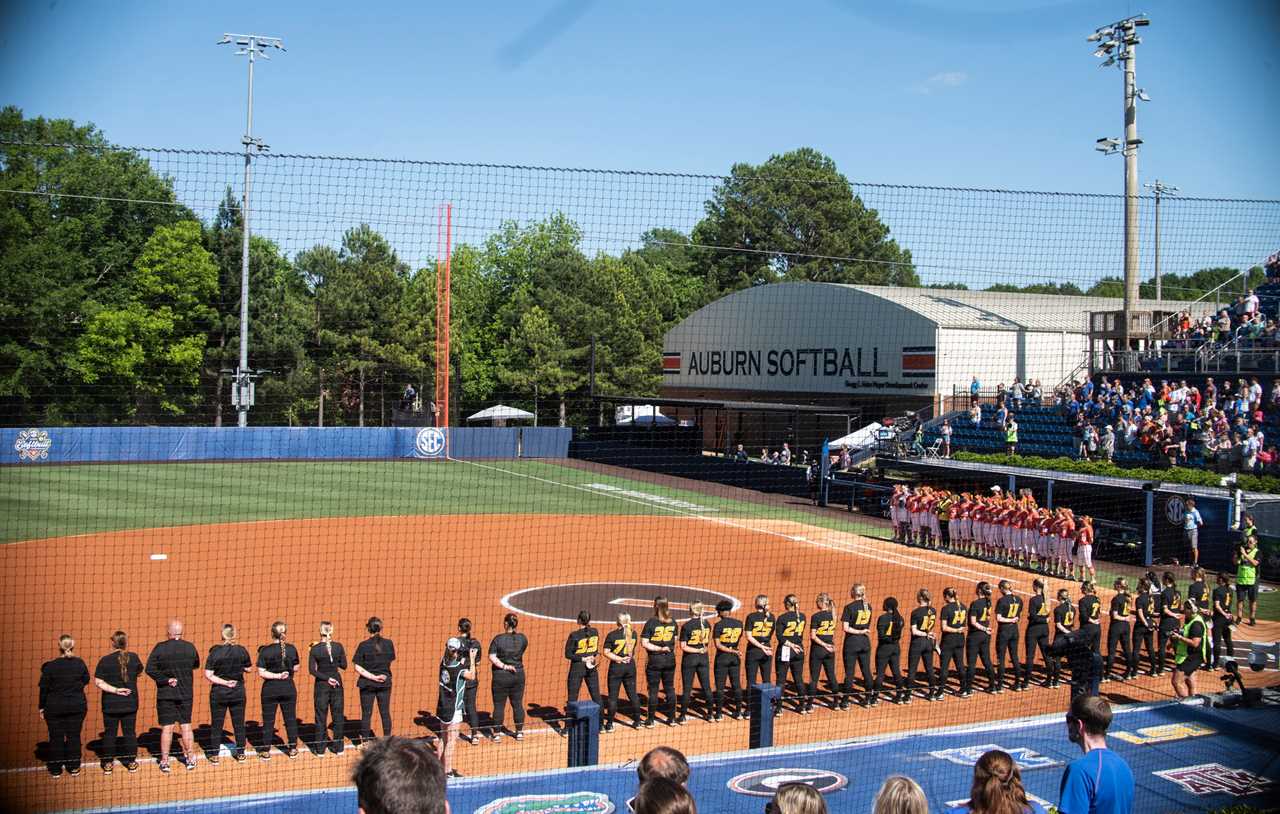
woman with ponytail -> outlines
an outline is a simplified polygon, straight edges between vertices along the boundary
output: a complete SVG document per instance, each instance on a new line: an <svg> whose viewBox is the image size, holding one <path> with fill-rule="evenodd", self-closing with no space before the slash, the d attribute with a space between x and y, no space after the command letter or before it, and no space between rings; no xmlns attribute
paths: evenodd
<svg viewBox="0 0 1280 814"><path fill-rule="evenodd" d="M244 762L246 742L245 715L246 695L244 683L244 677L252 668L248 651L238 643L236 627L230 624L223 624L221 630L220 642L211 648L206 660L204 675L210 686L209 700L211 713L210 738L206 755L211 764L219 763L223 732L222 726L229 711L235 739L235 747L231 754L237 762Z"/></svg>
<svg viewBox="0 0 1280 814"><path fill-rule="evenodd" d="M284 753L291 759L297 758L298 723L296 713L297 690L293 680L300 663L298 653L294 646L286 642L287 624L278 620L271 625L270 632L272 642L259 647L257 662L258 674L263 679L261 694L263 742L259 757L264 760L270 760L270 749L274 736L275 717L278 710L282 716L286 732Z"/></svg>
<svg viewBox="0 0 1280 814"><path fill-rule="evenodd" d="M518 631L518 617L513 613L508 613L503 618L504 632L495 636L489 644L488 655L492 670L493 727L491 737L495 743L501 739L504 724L505 708L509 704L513 713L514 739L518 741L523 739L523 729L525 721L524 697L525 677L523 658L529 644L526 636Z"/></svg>
<svg viewBox="0 0 1280 814"><path fill-rule="evenodd" d="M1016 763L1008 753L1000 750L991 750L982 755L975 765L970 797L966 803L948 809L946 814L1045 814L1045 809L1039 804L1029 800L1022 783L1020 771Z"/></svg>
<svg viewBox="0 0 1280 814"><path fill-rule="evenodd" d="M112 652L100 659L94 672L95 684L102 692L101 703L104 728L101 766L104 773L108 774L112 772L115 759L119 759L130 773L138 770L137 756L136 719L138 708L138 694L137 681L144 668L140 656L128 650L128 638L126 632L117 630L111 637ZM117 731L123 737L123 745L117 753Z"/></svg>
<svg viewBox="0 0 1280 814"><path fill-rule="evenodd" d="M59 657L42 664L39 686L39 712L49 728L50 756L48 768L53 777L59 777L64 770L73 777L79 775L81 762L81 732L87 712L87 703L84 690L90 679L86 664L74 654L75 642L71 635L64 634L58 639Z"/></svg>
<svg viewBox="0 0 1280 814"><path fill-rule="evenodd" d="M357 681L361 706L361 745L373 739L372 715L375 702L379 709L384 737L392 735L392 722L390 704L392 682L391 663L397 658L392 640L382 637L383 623L377 616L368 618L366 629L371 637L359 643L353 659L353 664L359 677Z"/></svg>

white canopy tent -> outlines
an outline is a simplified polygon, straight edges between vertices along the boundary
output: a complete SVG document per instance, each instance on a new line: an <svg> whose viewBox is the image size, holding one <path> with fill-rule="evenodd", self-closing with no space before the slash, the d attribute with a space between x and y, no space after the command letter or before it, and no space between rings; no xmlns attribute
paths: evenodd
<svg viewBox="0 0 1280 814"><path fill-rule="evenodd" d="M879 422L874 422L829 443L830 449L839 449L843 448L856 449L872 446L876 443L876 432L883 427Z"/></svg>
<svg viewBox="0 0 1280 814"><path fill-rule="evenodd" d="M497 426L504 426L507 421L534 419L534 414L520 409L498 404L478 412L468 417L467 421L492 421Z"/></svg>
<svg viewBox="0 0 1280 814"><path fill-rule="evenodd" d="M656 406L647 404L638 404L636 405L620 406L615 409L615 423L620 426L637 426L641 425L672 426L677 425L677 421L662 414Z"/></svg>

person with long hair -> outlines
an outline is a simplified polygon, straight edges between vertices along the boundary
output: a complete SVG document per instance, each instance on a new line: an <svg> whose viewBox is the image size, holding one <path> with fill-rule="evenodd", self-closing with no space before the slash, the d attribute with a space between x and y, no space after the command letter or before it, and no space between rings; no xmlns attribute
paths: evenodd
<svg viewBox="0 0 1280 814"><path fill-rule="evenodd" d="M1195 677L1197 672L1209 659L1209 648L1210 638L1208 628L1196 603L1189 599L1183 602L1183 626L1171 634L1170 638L1173 645L1175 665L1171 677L1172 688L1176 697L1185 698L1196 694Z"/></svg>
<svg viewBox="0 0 1280 814"><path fill-rule="evenodd" d="M454 753L465 711L465 684L475 671L470 664L464 643L458 637L452 637L447 640L439 668L439 689L436 716L444 729L437 745L437 754L445 770L447 777L462 777L452 764Z"/></svg>
<svg viewBox="0 0 1280 814"><path fill-rule="evenodd" d="M645 671L648 701L647 716L643 726L650 728L654 727L658 693L661 686L665 694L664 707L668 710L667 725L676 725L676 698L674 680L677 626L670 613L668 599L664 596L657 596L653 602L654 616L647 620L640 637L641 645L648 653Z"/></svg>
<svg viewBox="0 0 1280 814"><path fill-rule="evenodd" d="M1001 579L997 586L1001 596L997 601L995 607L997 630L995 654L996 658L996 694L1001 693L1005 688L1005 662L1007 654L1013 677L1013 691L1022 692L1021 677L1022 668L1018 659L1018 640L1023 601L1013 590L1009 580Z"/></svg>
<svg viewBox="0 0 1280 814"><path fill-rule="evenodd" d="M1044 663L1045 675L1043 686L1049 686L1053 677L1053 670L1049 653L1049 623L1052 611L1046 596L1046 585L1044 579L1036 578L1032 582L1033 592L1027 606L1027 624L1025 634L1025 648L1021 686L1024 691L1028 688L1034 669L1037 649Z"/></svg>
<svg viewBox="0 0 1280 814"><path fill-rule="evenodd" d="M836 677L835 660L836 647L835 642L836 621L833 610L833 601L831 595L823 591L815 599L816 610L810 619L810 639L811 645L809 659L810 682L808 696L808 708L812 709L815 698L819 691L819 681L820 673L825 673L828 695L828 706L834 710L839 703L841 686Z"/></svg>
<svg viewBox="0 0 1280 814"><path fill-rule="evenodd" d="M343 645L333 640L334 626L331 621L322 621L319 626L319 640L310 644L308 660L308 671L314 680L313 697L315 716L314 741L311 748L316 756L323 756L328 749L337 755L344 752L345 707L345 683L342 672L348 668L348 659ZM333 739L329 740L328 723L332 721Z"/></svg>
<svg viewBox="0 0 1280 814"><path fill-rule="evenodd" d="M940 698L945 694L950 674L950 668L953 664L957 674L958 684L957 693L963 691L965 668L964 660L965 632L967 628L967 608L958 601L958 591L953 587L948 586L942 591L945 603L940 612L938 621L942 632L939 650L940 659L938 688L936 694Z"/></svg>
<svg viewBox="0 0 1280 814"><path fill-rule="evenodd" d="M1231 611L1231 597L1230 576L1223 572L1216 575L1216 586L1211 595L1212 611L1212 667L1216 669L1221 665L1223 657L1230 658L1234 657L1234 647L1231 628L1236 620Z"/></svg>
<svg viewBox="0 0 1280 814"><path fill-rule="evenodd" d="M904 625L904 621L898 609L898 600L891 596L884 599L882 606L883 611L876 621L877 645L875 656L875 680L869 706L876 706L887 672L892 672L895 692L893 703L902 703L903 681L900 668L900 642Z"/></svg>
<svg viewBox="0 0 1280 814"><path fill-rule="evenodd" d="M978 662L982 661L988 684L987 693L995 693L996 687L991 662L990 648L991 628L991 585L985 580L977 583L975 590L975 600L969 604L967 616L969 630L966 646L966 668L961 697L971 697Z"/></svg>
<svg viewBox="0 0 1280 814"><path fill-rule="evenodd" d="M710 683L710 668L708 653L711 643L711 628L706 620L704 603L695 600L690 607L691 617L681 626L679 634L681 657L681 690L677 723L684 722L690 712L695 679L702 691L704 704L704 718L712 721L712 689Z"/></svg>
<svg viewBox="0 0 1280 814"><path fill-rule="evenodd" d="M139 704L138 697L138 679L144 668L139 656L128 649L128 636L124 631L116 630L111 637L112 652L102 657L96 666L94 674L95 685L102 691L101 702L104 729L101 766L104 773L110 774L118 758L130 773L138 771L137 754L136 721ZM122 737L123 744L117 752L117 733Z"/></svg>
<svg viewBox="0 0 1280 814"><path fill-rule="evenodd" d="M469 677L466 682L464 701L464 710L469 728L467 739L471 745L480 745L484 740L484 735L479 724L479 715L477 706L479 666L479 659L482 648L480 643L472 634L473 625L469 618L463 617L458 620L456 636L463 645L463 654L467 660Z"/></svg>
<svg viewBox="0 0 1280 814"><path fill-rule="evenodd" d="M591 624L590 612L581 609L577 617L579 627L570 633L566 640L564 651L565 657L569 662L569 669L567 678L566 711L569 703L574 703L579 699L581 688L585 684L590 699L599 706L601 700L597 668L600 646L599 632Z"/></svg>
<svg viewBox="0 0 1280 814"><path fill-rule="evenodd" d="M745 620L745 629L747 641L745 663L745 686L750 687L757 683L769 684L771 680L771 662L774 651L771 644L776 618L770 611L769 597L764 594L757 594L754 599L754 611L748 614Z"/></svg>
<svg viewBox="0 0 1280 814"><path fill-rule="evenodd" d="M75 655L75 641L69 634L63 634L58 641L59 655L41 666L38 707L40 716L46 723L49 736L49 751L48 770L53 777L59 777L65 771L72 776L79 775L81 764L81 732L87 712L87 702L84 690L90 680L87 667L82 659Z"/></svg>
<svg viewBox="0 0 1280 814"><path fill-rule="evenodd" d="M777 644L775 650L775 670L781 695L780 701L785 700L787 683L790 676L795 696L795 711L800 714L808 714L807 686L804 680L805 633L807 622L805 615L798 610L798 597L792 593L784 596L784 613L777 618L775 633ZM780 703L777 712L781 712L784 706Z"/></svg>
<svg viewBox="0 0 1280 814"><path fill-rule="evenodd" d="M1016 763L1008 753L1000 750L991 750L982 755L975 764L969 799L965 803L947 809L947 814L1045 814L1045 808L1029 799L1022 782L1020 771Z"/></svg>
<svg viewBox="0 0 1280 814"><path fill-rule="evenodd" d="M1065 645L1068 637L1072 635L1075 629L1076 617L1076 609L1068 589L1064 587L1059 589L1056 596L1057 604L1054 609L1053 615L1054 623L1054 636L1051 650L1061 639ZM1050 687L1055 688L1060 687L1061 667L1062 660L1060 655L1054 655L1051 670Z"/></svg>
<svg viewBox="0 0 1280 814"><path fill-rule="evenodd" d="M827 814L828 809L821 792L811 785L799 781L780 784L771 801L766 807L767 814Z"/></svg>
<svg viewBox="0 0 1280 814"><path fill-rule="evenodd" d="M291 759L297 758L298 724L296 712L297 692L293 677L300 665L299 655L295 647L287 641L287 626L285 622L278 620L269 627L272 641L259 647L256 665L259 677L263 679L260 695L262 712L262 749L258 756L264 760L270 760L270 750L274 737L274 727L277 710L281 715L285 729L284 753Z"/></svg>
<svg viewBox="0 0 1280 814"><path fill-rule="evenodd" d="M211 764L218 764L223 735L223 725L226 715L230 713L235 740L232 758L238 762L246 761L245 750L247 741L245 721L246 695L244 677L252 668L249 652L238 642L236 627L231 624L222 624L220 643L211 647L205 662L204 677L210 683L209 700L211 715L209 741L206 755Z"/></svg>
<svg viewBox="0 0 1280 814"><path fill-rule="evenodd" d="M167 638L153 647L145 663L145 672L157 685L156 701L158 721L161 726L160 751L157 766L162 773L170 773L170 752L175 726L180 729L181 737L182 763L188 771L194 770L196 745L191 724L194 689L193 672L200 667L200 657L194 645L183 639L184 625L181 620L171 618L166 627Z"/></svg>
<svg viewBox="0 0 1280 814"><path fill-rule="evenodd" d="M715 687L713 721L720 721L727 705L726 693L732 692L734 706L728 714L733 719L746 716L740 679L741 665L739 646L744 629L743 623L731 616L735 604L727 599L721 599L715 607L718 618L712 630L715 652L713 670Z"/></svg>
<svg viewBox="0 0 1280 814"><path fill-rule="evenodd" d="M621 611L616 618L617 627L604 638L603 652L609 663L607 678L607 704L603 732L613 732L618 704L619 690L625 688L628 696L633 729L639 728L641 719L636 687L635 651L637 640L630 614Z"/></svg>
<svg viewBox="0 0 1280 814"><path fill-rule="evenodd" d="M1148 657L1148 675L1156 675L1158 660L1154 643L1154 632L1158 622L1153 609L1157 600L1151 591L1151 581L1145 576L1138 580L1133 609L1132 638L1133 664L1131 677L1136 677L1144 646Z"/></svg>
<svg viewBox="0 0 1280 814"><path fill-rule="evenodd" d="M851 601L844 606L841 617L841 624L845 634L842 644L842 658L844 674L842 709L847 709L854 694L854 681L855 671L861 671L863 690L858 697L858 706L865 706L869 703L873 687L873 678L871 668L871 648L870 639L873 611L873 607L867 600L865 584L855 582L850 589Z"/></svg>
<svg viewBox="0 0 1280 814"><path fill-rule="evenodd" d="M1081 595L1077 605L1079 629L1085 636L1092 651L1096 654L1101 654L1101 621L1102 613L1101 602L1096 593L1096 585L1091 581L1086 580L1080 585Z"/></svg>
<svg viewBox="0 0 1280 814"><path fill-rule="evenodd" d="M875 796L872 810L873 814L929 814L929 806L922 788L911 778L899 775L887 777Z"/></svg>
<svg viewBox="0 0 1280 814"><path fill-rule="evenodd" d="M1107 651L1103 681L1111 680L1116 655L1124 655L1124 670L1121 676L1122 681L1136 677L1136 669L1132 651L1132 599L1129 593L1128 582L1125 577L1117 577L1112 585L1116 593L1110 602L1109 613L1110 619L1107 636Z"/></svg>
<svg viewBox="0 0 1280 814"><path fill-rule="evenodd" d="M494 711L491 739L497 743L501 738L504 725L505 709L509 703L513 714L514 740L522 741L525 716L523 697L525 686L525 676L523 657L528 647L528 638L518 631L518 617L513 613L507 613L503 618L504 631L493 638L488 647L488 657L492 667L491 688Z"/></svg>
<svg viewBox="0 0 1280 814"><path fill-rule="evenodd" d="M910 614L909 623L911 634L908 653L905 688L902 703L907 704L912 702L918 668L922 661L926 677L926 700L935 701L941 698L938 688L937 679L933 669L933 660L936 646L937 611L932 605L931 593L922 587L916 594L917 606Z"/></svg>
<svg viewBox="0 0 1280 814"><path fill-rule="evenodd" d="M375 703L379 710L384 738L392 734L391 696L392 688L391 664L397 658L394 643L383 636L383 621L375 616L368 619L365 630L371 635L357 646L352 663L359 677L357 681L361 707L361 745L373 740L372 716Z"/></svg>
<svg viewBox="0 0 1280 814"><path fill-rule="evenodd" d="M691 794L684 786L664 777L654 777L641 785L632 803L633 814L697 814L696 804Z"/></svg>

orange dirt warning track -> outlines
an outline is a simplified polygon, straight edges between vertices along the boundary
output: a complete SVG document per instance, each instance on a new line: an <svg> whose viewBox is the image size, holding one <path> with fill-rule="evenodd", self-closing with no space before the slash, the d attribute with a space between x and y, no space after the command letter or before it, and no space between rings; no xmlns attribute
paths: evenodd
<svg viewBox="0 0 1280 814"><path fill-rule="evenodd" d="M501 629L502 597L521 588L583 582L652 582L713 589L749 604L754 593L769 593L778 613L785 593L797 593L808 615L820 590L832 593L839 611L853 582L864 582L873 603L895 594L909 613L916 589L956 585L967 600L977 579L1010 578L1021 591L1029 591L1031 575L956 557L907 549L855 535L782 520L634 516L459 515L320 519L163 528L48 539L0 546L0 579L9 617L25 623L6 638L0 699L6 723L0 731L0 796L24 809L100 806L346 785L353 757L311 757L236 765L231 761L165 777L147 760L138 775L98 773L93 750L85 748L86 769L82 777L51 780L37 761L36 748L48 735L36 711L39 664L55 655L57 635L71 632L91 673L115 629L124 629L143 660L172 615L181 618L203 659L224 621L235 623L252 655L266 641L270 623L283 618L304 660L298 679L298 716L306 724L312 722L312 679L305 673L305 651L322 619L334 621L337 637L352 655L370 615L379 615L397 649L392 706L396 734L426 735L421 713L436 708L438 660L459 616L471 618L484 645ZM784 717L779 721L778 744L792 744L1012 717L1062 708L1066 689L942 703ZM537 717L530 717L526 742L459 746L457 767L468 776L565 766L565 744ZM669 742L693 754L746 748L746 722L694 723L681 728L619 732L602 740L601 760L609 763L638 757L650 746ZM565 700L563 642L575 625L523 615L520 630L528 635L526 707L561 709ZM143 676L138 724L144 759L154 757L145 734L156 726L153 683ZM1154 679L1107 687L1137 700L1163 695L1167 683ZM99 692L90 684L84 743L95 746L101 732ZM205 736L209 717L207 683L197 674L193 722ZM260 721L257 677L248 676L248 720ZM345 700L347 721L360 718L352 671ZM478 708L490 711L489 672L482 666ZM642 608L630 609L640 624L649 614Z"/></svg>

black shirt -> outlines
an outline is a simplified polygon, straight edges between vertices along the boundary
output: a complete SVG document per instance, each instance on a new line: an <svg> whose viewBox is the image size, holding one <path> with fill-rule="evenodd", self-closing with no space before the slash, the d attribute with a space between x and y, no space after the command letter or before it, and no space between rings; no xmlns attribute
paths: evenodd
<svg viewBox="0 0 1280 814"><path fill-rule="evenodd" d="M573 631L566 640L564 653L566 658L572 663L580 663L587 659L597 657L599 648L599 634L595 628L589 626L579 628Z"/></svg>
<svg viewBox="0 0 1280 814"><path fill-rule="evenodd" d="M717 658L723 658L730 659L737 658L736 652L744 630L743 623L731 617L727 617L718 620L713 629L713 636L716 642L735 651L734 653L727 653L717 649Z"/></svg>
<svg viewBox="0 0 1280 814"><path fill-rule="evenodd" d="M621 628L616 628L605 636L604 647L606 651L621 657L632 656L634 660L634 652L639 640L633 632L628 646L626 631ZM609 662L611 670L615 668L622 670L634 669L634 661L626 664L611 661Z"/></svg>
<svg viewBox="0 0 1280 814"><path fill-rule="evenodd" d="M1177 629L1181 626L1181 620L1180 616L1169 616L1163 612L1165 609L1176 611L1178 602L1178 594L1175 588L1171 587L1166 587L1161 592L1161 614L1159 628L1163 631L1169 631Z"/></svg>
<svg viewBox="0 0 1280 814"><path fill-rule="evenodd" d="M139 707L137 681L143 670L141 659L136 653L130 652L125 653L125 666L121 666L118 652L113 652L101 658L95 668L94 677L114 687L127 688L132 692L127 696L122 696L111 693L102 692L102 710L107 714L123 715L137 712Z"/></svg>
<svg viewBox="0 0 1280 814"><path fill-rule="evenodd" d="M999 628L1012 627L1016 628L1021 615L1023 604L1021 598L1011 594L1000 597L996 604L996 615L1016 620L1012 622L998 622Z"/></svg>
<svg viewBox="0 0 1280 814"><path fill-rule="evenodd" d="M748 634L763 645L767 646L773 634L776 618L772 613L757 611L750 614L746 617L745 625ZM762 649L751 643L749 638L747 647L749 651L753 649L758 650Z"/></svg>
<svg viewBox="0 0 1280 814"><path fill-rule="evenodd" d="M903 621L901 615L887 612L879 616L876 622L876 631L879 645L898 645L903 632Z"/></svg>
<svg viewBox="0 0 1280 814"><path fill-rule="evenodd" d="M244 671L251 666L250 656L242 645L225 643L211 647L204 667L216 677L225 680L235 680L238 686L232 688L214 684L210 687L210 698L226 703L241 702L246 699Z"/></svg>
<svg viewBox="0 0 1280 814"><path fill-rule="evenodd" d="M710 646L711 628L703 619L690 619L683 624L680 630L680 642L694 648L702 648L704 653L697 653L683 652L684 659L705 657L706 649Z"/></svg>
<svg viewBox="0 0 1280 814"><path fill-rule="evenodd" d="M391 687L393 682L391 667L396 658L395 648L392 640L375 636L360 642L353 658L353 663L373 675L386 675L386 680L380 683L367 678L361 674L357 681L357 687L361 689L379 689Z"/></svg>
<svg viewBox="0 0 1280 814"><path fill-rule="evenodd" d="M478 673L475 661L477 655L482 649L479 641L469 636L459 634L458 637L463 646L461 653L466 664L466 670L472 672L472 678L466 680L465 686L468 688L478 687Z"/></svg>
<svg viewBox="0 0 1280 814"><path fill-rule="evenodd" d="M515 667L518 672L523 670L523 656L528 647L528 639L524 634L517 632L504 632L494 637L490 642L488 652L491 656L496 655L503 665ZM495 671L499 669L495 667Z"/></svg>
<svg viewBox="0 0 1280 814"><path fill-rule="evenodd" d="M1153 596L1149 593L1140 593L1136 598L1134 608L1135 612L1134 627L1142 629L1151 629L1155 622L1153 615ZM1137 615L1137 611L1141 611L1147 620L1145 624L1142 617Z"/></svg>
<svg viewBox="0 0 1280 814"><path fill-rule="evenodd" d="M806 627L806 618L804 614L797 611L788 611L778 617L775 627L775 634L779 645L786 643L794 651L804 651L804 635Z"/></svg>
<svg viewBox="0 0 1280 814"><path fill-rule="evenodd" d="M662 667L674 666L675 660L674 652L677 633L675 620L662 621L657 617L652 617L645 624L642 630L641 638L647 640L652 644L659 647L670 647L672 652L658 652L648 651L649 663L655 666Z"/></svg>
<svg viewBox="0 0 1280 814"><path fill-rule="evenodd" d="M910 616L910 623L913 628L928 633L932 632L936 626L937 618L937 614L936 609L930 606L918 606L912 612ZM919 636L913 631L912 635L913 639L924 638L923 636Z"/></svg>
<svg viewBox="0 0 1280 814"><path fill-rule="evenodd" d="M90 679L84 660L74 657L59 657L46 662L42 665L39 686L39 709L44 710L47 715L66 715L87 712L87 703L84 690Z"/></svg>
<svg viewBox="0 0 1280 814"><path fill-rule="evenodd" d="M1232 592L1230 586L1223 585L1215 588L1212 595L1214 606L1212 613L1215 624L1227 624L1227 617L1218 612L1217 605L1220 605L1226 609L1230 608Z"/></svg>
<svg viewBox="0 0 1280 814"><path fill-rule="evenodd" d="M264 678L261 688L261 693L263 698L292 697L297 693L294 683L294 670L301 663L296 649L291 643L274 642L259 647L256 667L270 672L287 674L287 678Z"/></svg>
<svg viewBox="0 0 1280 814"><path fill-rule="evenodd" d="M1039 594L1034 594L1028 602L1027 631L1035 630L1038 634L1041 627L1047 627L1051 611L1045 597Z"/></svg>
<svg viewBox="0 0 1280 814"><path fill-rule="evenodd" d="M1100 624L1101 602L1095 595L1090 594L1082 597L1078 602L1079 622L1081 628L1091 625L1096 626Z"/></svg>
<svg viewBox="0 0 1280 814"><path fill-rule="evenodd" d="M1209 590L1204 581L1198 581L1191 583L1188 589L1188 598L1196 603L1198 608L1203 612L1208 609L1210 596Z"/></svg>
<svg viewBox="0 0 1280 814"><path fill-rule="evenodd" d="M829 610L821 610L813 614L810 620L811 633L828 646L834 644L836 625L833 612Z"/></svg>
<svg viewBox="0 0 1280 814"><path fill-rule="evenodd" d="M193 700L193 671L200 667L200 658L194 645L187 641L178 639L168 639L157 644L150 653L144 670L157 684L157 700L168 700L189 701ZM177 685L171 687L168 683L169 678L177 679Z"/></svg>
<svg viewBox="0 0 1280 814"><path fill-rule="evenodd" d="M986 631L980 630L972 627L972 623L976 622L986 627L990 627L990 616L991 604L989 599L982 597L969 604L968 615L971 624L970 635L975 635L979 636L988 635Z"/></svg>
<svg viewBox="0 0 1280 814"><path fill-rule="evenodd" d="M847 624L858 632L850 635L868 635L873 613L869 604L864 600L856 600L849 603L844 607L841 618L842 623Z"/></svg>
<svg viewBox="0 0 1280 814"><path fill-rule="evenodd" d="M328 679L333 678L338 680L340 687L343 683L341 672L348 668L348 660L343 645L337 642L330 642L327 647L324 641L314 643L309 651L308 666L308 672L315 678L317 683L327 683Z"/></svg>
<svg viewBox="0 0 1280 814"><path fill-rule="evenodd" d="M1109 610L1111 617L1112 623L1122 623L1126 624L1130 622L1131 608L1131 598L1126 594L1117 594L1110 602Z"/></svg>
<svg viewBox="0 0 1280 814"><path fill-rule="evenodd" d="M958 639L963 639L967 624L967 611L964 605L958 602L951 602L942 607L941 614L947 625L954 628L958 628L961 632L943 632L944 640L953 643Z"/></svg>
<svg viewBox="0 0 1280 814"><path fill-rule="evenodd" d="M1054 608L1053 615L1055 623L1055 632L1057 636L1065 635L1060 628L1064 628L1069 632L1075 623L1076 615L1075 609L1070 602L1061 602Z"/></svg>

